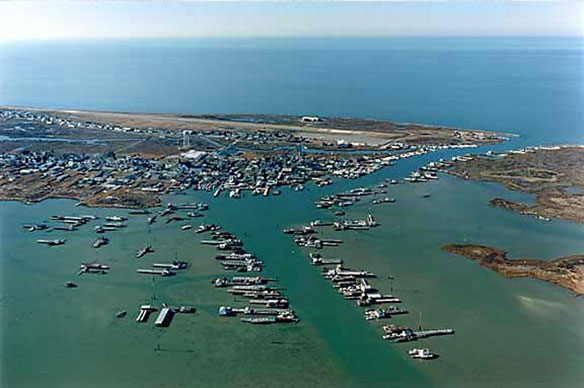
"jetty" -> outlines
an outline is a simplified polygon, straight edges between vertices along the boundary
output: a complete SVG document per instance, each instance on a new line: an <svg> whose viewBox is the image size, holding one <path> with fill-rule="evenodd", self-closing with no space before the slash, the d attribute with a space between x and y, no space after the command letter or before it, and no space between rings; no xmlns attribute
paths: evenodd
<svg viewBox="0 0 584 388"><path fill-rule="evenodd" d="M162 268L170 270L183 270L187 268L189 263L185 261L174 261L171 263L156 263L152 264L153 267L158 268Z"/></svg>
<svg viewBox="0 0 584 388"><path fill-rule="evenodd" d="M401 303L401 299L398 298L392 295L385 295L378 293L364 293L362 297L357 301L357 306L370 306L375 304L394 303Z"/></svg>
<svg viewBox="0 0 584 388"><path fill-rule="evenodd" d="M165 277L168 276L172 276L176 274L174 272L167 269L160 270L146 269L137 269L137 273L144 274L157 275Z"/></svg>
<svg viewBox="0 0 584 388"><path fill-rule="evenodd" d="M65 245L66 240L62 239L56 239L48 240L44 239L40 239L36 242L40 244L45 244L51 246Z"/></svg>
<svg viewBox="0 0 584 388"><path fill-rule="evenodd" d="M382 327L386 334L381 338L395 342L407 342L429 337L434 336L449 335L454 334L454 330L449 328L439 329L435 329L421 330L415 331L407 327L403 327L394 325L387 325Z"/></svg>

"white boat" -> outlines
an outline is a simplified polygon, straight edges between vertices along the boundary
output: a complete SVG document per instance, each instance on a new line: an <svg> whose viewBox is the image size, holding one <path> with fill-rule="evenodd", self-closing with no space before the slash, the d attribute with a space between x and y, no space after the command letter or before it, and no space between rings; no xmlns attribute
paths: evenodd
<svg viewBox="0 0 584 388"><path fill-rule="evenodd" d="M187 224L185 225L184 225L180 228L183 230L187 230L192 228L192 225Z"/></svg>
<svg viewBox="0 0 584 388"><path fill-rule="evenodd" d="M535 218L539 220L546 221L551 221L551 218L539 215L538 214Z"/></svg>
<svg viewBox="0 0 584 388"><path fill-rule="evenodd" d="M109 216L111 217L106 217L107 222L108 221L119 222L126 221L127 219L126 217L116 216Z"/></svg>
<svg viewBox="0 0 584 388"><path fill-rule="evenodd" d="M432 359L436 357L436 355L430 352L430 350L426 348L423 348L419 349L415 348L408 351L408 353L412 359Z"/></svg>

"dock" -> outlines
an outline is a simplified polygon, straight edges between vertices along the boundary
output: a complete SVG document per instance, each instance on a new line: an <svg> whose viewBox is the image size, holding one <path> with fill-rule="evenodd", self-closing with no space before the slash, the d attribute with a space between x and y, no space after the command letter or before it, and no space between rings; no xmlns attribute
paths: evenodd
<svg viewBox="0 0 584 388"><path fill-rule="evenodd" d="M407 327L403 327L392 325L387 325L382 327L386 334L381 338L395 342L407 342L429 337L433 336L448 335L454 334L454 330L449 328L439 329L435 329L421 330L415 331Z"/></svg>
<svg viewBox="0 0 584 388"><path fill-rule="evenodd" d="M447 328L445 329L433 329L417 331L414 331L414 334L419 338L424 338L433 336L448 335L454 334L454 330L452 329Z"/></svg>
<svg viewBox="0 0 584 388"><path fill-rule="evenodd" d="M145 269L139 269L138 268L137 273L143 274L147 274L165 276L170 276L175 275L175 273L166 269L161 270Z"/></svg>
<svg viewBox="0 0 584 388"><path fill-rule="evenodd" d="M188 262L182 261L174 261L171 263L156 263L152 264L153 267L158 268L162 268L170 270L183 270L187 268L188 266Z"/></svg>

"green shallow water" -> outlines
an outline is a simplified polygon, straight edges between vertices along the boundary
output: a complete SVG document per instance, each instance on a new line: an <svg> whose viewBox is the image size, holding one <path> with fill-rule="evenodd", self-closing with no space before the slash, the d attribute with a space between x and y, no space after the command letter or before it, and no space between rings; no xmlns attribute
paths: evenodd
<svg viewBox="0 0 584 388"><path fill-rule="evenodd" d="M531 279L506 279L467 260L441 251L438 246L446 242L466 242L486 244L508 250L510 257L550 258L584 252L584 226L561 221L543 222L489 206L486 201L495 196L526 200L530 198L490 184L466 182L447 176L427 184L402 184L388 188L398 202L373 206L364 202L347 210L347 217L363 218L370 210L382 226L368 231L335 232L323 229L324 235L345 240L341 247L323 249L324 257L342 257L350 267L367 269L379 275L371 283L385 293L392 287L410 313L384 321L418 327L421 311L424 328L451 327L457 331L453 336L431 338L419 343L391 344L381 340L381 323L364 322L361 308L339 296L319 274L320 270L309 265L308 250L298 247L280 230L316 219L332 219L331 213L314 207L311 201L323 195L401 175L431 156L417 160L410 160L355 181L342 181L321 190L310 186L302 193L286 191L279 197L212 198L205 193L172 196L173 202L207 201L211 208L205 217L191 223L214 222L239 235L248 249L266 262L263 275L277 278L301 319L300 324L259 327L216 316L217 307L223 304L242 305L223 290L213 289L209 280L224 273L214 259L215 249L198 243L204 236L180 229L180 223L146 225L144 216L132 216L127 229L110 234L111 244L96 251L90 247L95 238L92 223L75 232L53 232L48 235L69 238L65 247L45 247L33 242L44 234L24 232L21 224L46 220L53 214L125 214L120 210L74 208L72 201L50 200L30 207L14 202L1 202L2 340L2 386L37 386L40 380L47 386L326 386L577 386L584 378L581 366L584 361L584 304L564 289ZM165 302L173 305L190 304L198 308L195 315L176 315L169 328L155 328L153 316L146 325L134 322L140 304ZM193 263L186 272L164 280L134 273L152 262L176 257ZM96 259L112 266L111 274L74 276L80 262ZM431 362L415 362L406 357L407 349L424 345L442 356ZM157 252L135 260L134 251L149 243ZM70 279L78 284L78 289L65 289L62 284ZM128 310L128 317L119 320L113 316L120 309Z"/></svg>

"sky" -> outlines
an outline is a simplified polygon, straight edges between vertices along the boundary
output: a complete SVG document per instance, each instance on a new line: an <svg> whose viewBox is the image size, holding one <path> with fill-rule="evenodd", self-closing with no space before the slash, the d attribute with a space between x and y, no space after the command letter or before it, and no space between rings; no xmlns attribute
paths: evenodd
<svg viewBox="0 0 584 388"><path fill-rule="evenodd" d="M584 1L516 1L506 0L448 1L322 2L256 2L138 1L33 1L0 1L0 42L28 40L130 38L217 37L293 37L316 36L321 37L362 36L584 36Z"/></svg>

